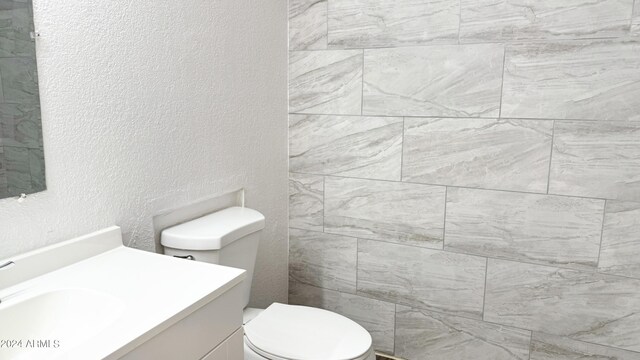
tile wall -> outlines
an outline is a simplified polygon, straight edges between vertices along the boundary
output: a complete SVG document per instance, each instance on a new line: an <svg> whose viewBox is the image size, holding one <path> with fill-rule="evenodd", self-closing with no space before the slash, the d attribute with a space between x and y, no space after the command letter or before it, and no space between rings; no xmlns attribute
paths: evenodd
<svg viewBox="0 0 640 360"><path fill-rule="evenodd" d="M326 308L352 318L371 332L376 349L408 359L457 360L640 359L640 0L550 0L290 0L289 126L290 164L290 302Z"/></svg>

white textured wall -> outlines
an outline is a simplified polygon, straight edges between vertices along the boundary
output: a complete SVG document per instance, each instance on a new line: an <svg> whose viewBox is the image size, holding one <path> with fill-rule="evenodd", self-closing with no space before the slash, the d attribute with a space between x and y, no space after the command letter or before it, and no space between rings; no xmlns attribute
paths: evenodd
<svg viewBox="0 0 640 360"><path fill-rule="evenodd" d="M286 217L287 211L287 102L286 98L287 34L286 1L211 0L165 1L72 1L34 0L35 23L42 36L37 47L43 122L48 191L30 196L23 204L11 199L0 200L0 259L115 224L120 225L130 246L154 251L152 216L160 210L239 187L246 187L247 205L264 212L268 221L259 257L253 305L265 305L273 300L286 301L287 263Z"/></svg>

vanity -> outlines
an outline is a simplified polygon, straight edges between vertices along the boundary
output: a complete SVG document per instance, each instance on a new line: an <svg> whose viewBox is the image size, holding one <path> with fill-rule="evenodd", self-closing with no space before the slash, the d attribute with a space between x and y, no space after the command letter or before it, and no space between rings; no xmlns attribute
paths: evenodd
<svg viewBox="0 0 640 360"><path fill-rule="evenodd" d="M134 249L123 246L120 228L114 226L94 233L0 261L0 359L172 359L243 360L242 293L239 285L245 277L244 270L181 259Z"/></svg>

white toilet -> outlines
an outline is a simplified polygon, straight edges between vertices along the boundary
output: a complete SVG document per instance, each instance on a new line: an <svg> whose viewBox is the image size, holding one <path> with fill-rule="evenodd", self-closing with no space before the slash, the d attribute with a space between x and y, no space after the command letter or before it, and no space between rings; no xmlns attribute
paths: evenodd
<svg viewBox="0 0 640 360"><path fill-rule="evenodd" d="M245 269L247 273L246 280L241 284L243 288L244 322L244 356L246 360L312 360L375 360L375 355L372 349L372 340L370 334L360 325L341 315L321 309L275 303L265 309L248 308L252 280L260 235L265 223L264 215L254 210L240 207L233 207L163 230L161 237L161 242L165 249L165 254L227 266Z"/></svg>

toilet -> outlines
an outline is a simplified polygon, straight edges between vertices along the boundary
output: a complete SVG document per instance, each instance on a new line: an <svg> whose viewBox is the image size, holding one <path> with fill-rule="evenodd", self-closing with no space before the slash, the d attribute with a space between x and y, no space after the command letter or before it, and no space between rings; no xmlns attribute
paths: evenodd
<svg viewBox="0 0 640 360"><path fill-rule="evenodd" d="M173 227L163 230L161 236L161 242L165 250L165 254L192 260L239 268L246 270L246 278L242 284L244 310L243 314L244 332L244 360L375 360L375 355L372 346L372 339L369 333L357 323L339 314L316 308L275 303L265 309L248 308L251 286L260 236L265 224L265 217L256 210L242 207L231 207Z"/></svg>

